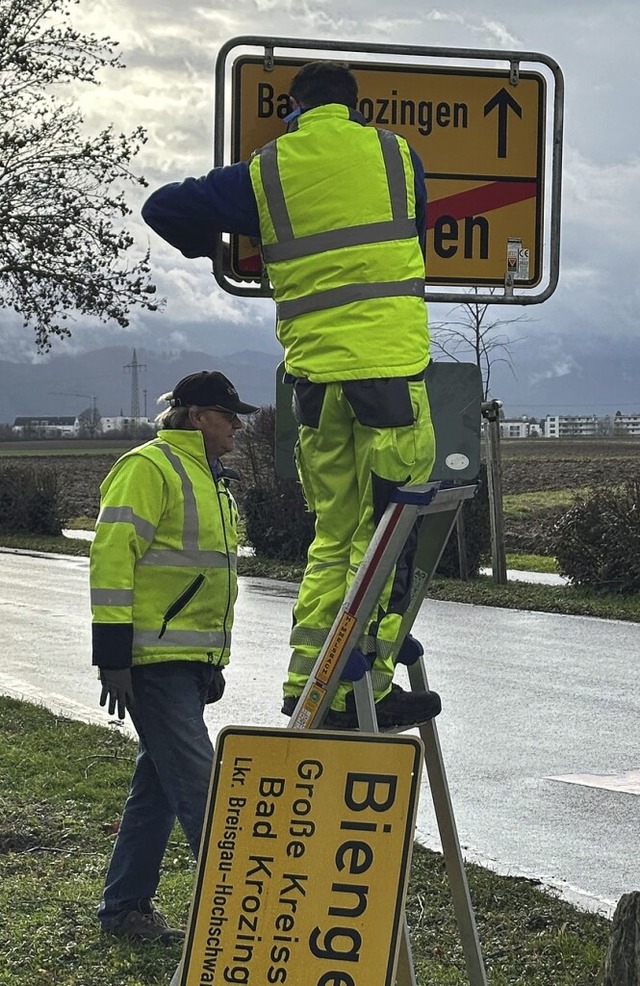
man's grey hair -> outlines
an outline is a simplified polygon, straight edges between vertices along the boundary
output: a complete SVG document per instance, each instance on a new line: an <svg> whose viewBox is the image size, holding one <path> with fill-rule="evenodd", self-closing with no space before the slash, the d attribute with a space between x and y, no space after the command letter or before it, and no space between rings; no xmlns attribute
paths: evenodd
<svg viewBox="0 0 640 986"><path fill-rule="evenodd" d="M190 406L185 406L173 407L169 406L162 411L156 416L155 421L158 428L173 430L194 430L189 418L189 414ZM170 401L173 395L171 391L157 397L157 403Z"/></svg>

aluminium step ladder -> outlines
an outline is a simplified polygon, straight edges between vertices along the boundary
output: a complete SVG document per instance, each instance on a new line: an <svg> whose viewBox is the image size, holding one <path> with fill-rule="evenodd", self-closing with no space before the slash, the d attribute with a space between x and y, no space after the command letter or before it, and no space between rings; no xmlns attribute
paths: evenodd
<svg viewBox="0 0 640 986"><path fill-rule="evenodd" d="M475 494L476 485L443 487L439 482L398 489L387 507L287 726L292 729L319 729L330 706L351 653L365 629L380 595L415 522L421 518L412 595L401 626L395 650L411 629L463 503ZM470 986L488 986L435 720L430 720L417 726L425 748L425 762ZM369 672L353 682L359 730L379 732ZM396 974L397 986L416 986L408 927L405 917ZM425 691L428 687L424 658L421 654L407 667L412 691Z"/></svg>

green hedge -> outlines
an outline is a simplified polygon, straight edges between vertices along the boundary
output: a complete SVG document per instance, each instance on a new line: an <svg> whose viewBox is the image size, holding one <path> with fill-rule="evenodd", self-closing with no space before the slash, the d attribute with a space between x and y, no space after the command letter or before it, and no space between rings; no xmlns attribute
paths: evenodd
<svg viewBox="0 0 640 986"><path fill-rule="evenodd" d="M250 487L243 497L243 509L247 539L259 556L282 561L305 562L307 550L314 536L315 516L307 511L299 484L295 480L279 479L268 485Z"/></svg>
<svg viewBox="0 0 640 986"><path fill-rule="evenodd" d="M587 494L577 496L572 506L555 526L555 554L559 571L577 585L601 592L628 594L640 591L640 476L624 481L620 486L606 486L597 488Z"/></svg>
<svg viewBox="0 0 640 986"><path fill-rule="evenodd" d="M62 526L59 511L59 475L57 470L49 465L30 465L0 464L0 531L4 533L25 533L49 535L61 535Z"/></svg>

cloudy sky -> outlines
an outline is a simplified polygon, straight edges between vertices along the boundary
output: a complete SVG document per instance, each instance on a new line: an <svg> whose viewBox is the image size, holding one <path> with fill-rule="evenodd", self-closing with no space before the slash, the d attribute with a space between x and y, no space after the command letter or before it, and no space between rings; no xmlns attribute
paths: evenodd
<svg viewBox="0 0 640 986"><path fill-rule="evenodd" d="M640 155L639 144L640 8L635 0L539 0L535 3L449 0L446 5L408 0L220 0L181 0L82 0L73 15L78 27L117 39L127 71L104 73L101 87L79 95L88 127L98 128L112 122L125 131L142 123L150 138L136 160L136 170L146 176L152 189L167 181L205 173L212 164L213 72L217 53L222 43L241 34L459 48L535 51L551 56L561 66L566 85L560 283L554 295L541 305L526 307L527 321L513 329L537 355L537 372L561 375L585 357L585 345L600 347L604 340L618 353L635 350L640 318ZM234 298L215 285L207 261L187 261L160 241L139 219L140 200L131 199L132 221L141 249L151 245L156 284L168 301L164 313L135 317L127 333L110 330L108 340L93 328L78 327L69 348L95 349L105 344L126 343L164 348L228 349L231 325L251 348L273 348L273 309L270 302ZM0 359L28 359L32 342L22 334L20 343L6 320ZM452 305L431 305L432 321L443 320ZM522 308L500 309L500 318L518 317Z"/></svg>

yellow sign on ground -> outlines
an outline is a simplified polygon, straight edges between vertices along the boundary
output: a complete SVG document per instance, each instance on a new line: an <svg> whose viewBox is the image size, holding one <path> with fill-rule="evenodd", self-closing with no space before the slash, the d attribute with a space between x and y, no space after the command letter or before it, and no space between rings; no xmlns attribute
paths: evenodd
<svg viewBox="0 0 640 986"><path fill-rule="evenodd" d="M521 71L517 85L511 85L509 70L390 65L350 63L359 85L358 108L369 124L402 134L419 154L425 168L428 201L426 283L442 285L503 285L508 272L520 287L534 287L541 279L546 82L543 75ZM304 61L279 57L268 72L261 56L241 56L232 65L232 160L248 160L251 152L284 132L283 118L289 113L288 92L293 75ZM260 274L261 264L258 248L242 237L232 247L232 269L237 278L254 278ZM519 261L514 266L514 243Z"/></svg>
<svg viewBox="0 0 640 986"><path fill-rule="evenodd" d="M219 733L213 778L179 983L183 986L219 984L310 986L393 986L397 953L409 871L423 755L422 741L417 737L230 727Z"/></svg>

